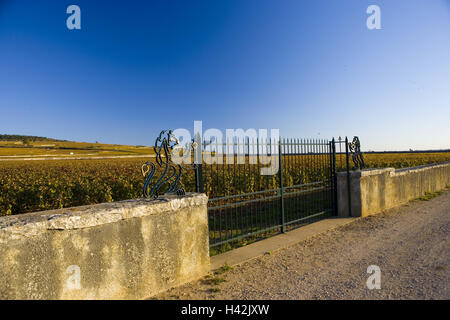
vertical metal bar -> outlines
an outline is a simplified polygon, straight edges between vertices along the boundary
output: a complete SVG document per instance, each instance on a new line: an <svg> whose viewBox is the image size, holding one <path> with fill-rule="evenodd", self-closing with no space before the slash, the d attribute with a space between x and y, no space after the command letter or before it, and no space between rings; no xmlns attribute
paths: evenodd
<svg viewBox="0 0 450 320"><path fill-rule="evenodd" d="M305 140L303 139L301 139L301 152L302 156L301 160L302 164L302 184L306 184L307 183L306 174L305 176L307 164L306 163L306 158L305 153L306 155ZM304 195L303 198L301 202L302 212L302 216L305 216L306 214L306 207L305 202L306 197ZM302 187L301 190L304 191L305 187Z"/></svg>
<svg viewBox="0 0 450 320"><path fill-rule="evenodd" d="M318 149L318 143L317 139L314 139L313 142L314 143L313 147L314 159L315 165L314 170L316 177L316 179L315 179L317 182L320 181L320 177L318 175L319 162ZM319 203L320 199L318 195L316 194L314 197L314 212L318 211Z"/></svg>
<svg viewBox="0 0 450 320"><path fill-rule="evenodd" d="M202 164L194 164L195 170L195 191L198 193L203 193L203 187L202 168Z"/></svg>
<svg viewBox="0 0 450 320"><path fill-rule="evenodd" d="M323 189L324 185L324 178L323 174L324 170L324 147L323 140L321 139L319 139L319 149L320 167L319 176L321 181L322 181L320 185ZM324 205L325 201L324 196L324 190L321 190L320 197L320 211L324 211L326 208Z"/></svg>
<svg viewBox="0 0 450 320"><path fill-rule="evenodd" d="M244 137L243 144L244 144L243 148L244 154L244 177L250 177L250 162L249 155L250 137ZM246 211L249 212L250 216L251 232L259 230L258 229L257 216L253 210L252 203L249 203L251 204L246 206ZM243 192L247 193L251 193L250 185L244 184L245 191ZM247 158L248 160L248 167L247 164ZM248 170L246 170L246 165L247 167ZM247 197L244 198L247 199Z"/></svg>
<svg viewBox="0 0 450 320"><path fill-rule="evenodd" d="M202 167L201 175L200 179L200 183L201 189L202 190L206 193L207 193L208 197L216 197L212 194L208 194L210 193L208 189L208 168L206 164L205 164L204 168ZM205 141L204 141L200 144L202 144L201 154L203 154L203 150L205 149ZM203 179L203 178L203 174L205 177L205 183ZM201 165L203 162L203 158L200 163ZM204 173L203 172L204 169ZM206 185L206 189L205 187Z"/></svg>
<svg viewBox="0 0 450 320"><path fill-rule="evenodd" d="M287 185L285 186L290 186L289 178L291 173L291 143L292 145L291 139L287 139L286 142L287 143L285 151L285 161L286 170L285 172L287 181L286 179L283 183ZM286 194L285 209L285 221L289 222L290 221L289 216L292 209L291 203L290 199L289 194Z"/></svg>
<svg viewBox="0 0 450 320"><path fill-rule="evenodd" d="M201 140L197 140L197 148L199 149L193 149L194 157L195 180L195 192L199 193L203 193L203 184L202 163L202 152L203 150L202 146L202 142Z"/></svg>
<svg viewBox="0 0 450 320"><path fill-rule="evenodd" d="M329 141L328 145L329 149L329 177L330 197L330 201L332 213L333 217L334 216L336 215L334 211L334 201L333 174L333 164L332 145L332 141Z"/></svg>
<svg viewBox="0 0 450 320"><path fill-rule="evenodd" d="M327 147L328 147L328 141L327 139L323 139L323 144L322 148L323 152L323 165L322 169L323 171L324 187L327 188L329 187L328 183L327 170L327 160L330 160L328 159L327 159L329 151ZM328 209L328 201L329 193L328 195L325 191L324 193L324 207L326 204L326 208L324 209Z"/></svg>
<svg viewBox="0 0 450 320"><path fill-rule="evenodd" d="M275 213L277 213L277 207L274 206L275 201L269 201L270 205L269 210L269 214L271 227L277 225L278 225L278 217L275 217ZM272 149L272 136L270 139L266 139L267 156L268 155L273 156ZM275 187L269 179L269 176L271 180L273 178L272 177L268 175L266 175L266 189L270 188L271 189L276 189ZM278 189L277 191L277 196L278 194Z"/></svg>
<svg viewBox="0 0 450 320"><path fill-rule="evenodd" d="M285 233L284 226L285 223L284 218L285 220L284 213L284 192L283 177L283 173L282 152L282 140L280 136L279 141L279 168L278 173L279 173L280 193L280 202L281 210L280 215L281 229L281 233Z"/></svg>
<svg viewBox="0 0 450 320"><path fill-rule="evenodd" d="M352 216L352 212L351 207L352 207L351 198L350 178L349 159L348 140L347 136L345 139L346 163L347 179L347 184L348 202L348 210L350 218Z"/></svg>
<svg viewBox="0 0 450 320"><path fill-rule="evenodd" d="M293 214L292 219L298 219L300 211L299 210L299 198L301 195L299 192L298 194L299 188L297 185L301 184L300 173L301 175L300 162L299 164L300 158L299 153L299 139L295 138L297 139L294 139L294 150L295 156L294 166L293 185L297 186L291 190L296 193L295 194L293 198L294 204L294 210Z"/></svg>
<svg viewBox="0 0 450 320"><path fill-rule="evenodd" d="M333 206L334 204L333 212L336 217L338 215L337 190L337 184L336 165L336 145L334 137L332 140L332 159L333 165L332 163L333 177L333 199L334 197Z"/></svg>
<svg viewBox="0 0 450 320"><path fill-rule="evenodd" d="M256 139L252 138L251 149L251 153L252 161L251 161L250 160L250 148L249 151L249 163L251 162L251 170L250 169L251 174L251 178L253 182L253 192L259 191L257 189L255 175L257 163L254 162L256 161L257 162L257 155L255 155L255 140ZM263 222L264 224L263 216L261 210L261 203L259 202L254 202L256 203L252 203L252 208L255 212L256 215L257 213L260 229L261 230L263 230ZM256 199L259 196L255 196Z"/></svg>
<svg viewBox="0 0 450 320"><path fill-rule="evenodd" d="M308 179L309 182L313 182L314 180L313 175L311 169L313 167L312 158L311 153L312 155L311 148L311 139L306 139L307 160L307 165L310 170L310 171ZM308 203L305 202L306 210L306 214L309 215L311 214L311 206L309 201L310 197L308 195Z"/></svg>
<svg viewBox="0 0 450 320"><path fill-rule="evenodd" d="M199 181L198 164L194 164L195 180L195 192L197 193L201 192L198 190L200 190Z"/></svg>
<svg viewBox="0 0 450 320"><path fill-rule="evenodd" d="M261 183L261 177L260 168L262 156L262 153L260 145L260 137L257 137L256 140L257 163L256 170L256 175L258 178L258 183L257 190L255 191L260 191L262 190ZM266 207L267 207L265 203L260 201L258 205L259 210L263 210L262 220L263 224L262 224L265 229L267 226L267 214Z"/></svg>

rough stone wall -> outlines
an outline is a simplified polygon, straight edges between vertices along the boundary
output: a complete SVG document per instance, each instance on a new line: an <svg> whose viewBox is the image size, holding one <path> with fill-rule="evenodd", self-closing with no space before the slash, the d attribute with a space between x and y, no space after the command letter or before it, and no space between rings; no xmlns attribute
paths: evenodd
<svg viewBox="0 0 450 320"><path fill-rule="evenodd" d="M445 189L450 183L450 163L441 164L394 170L394 168L376 169L371 169L350 172L351 204L352 216L356 217L361 216L366 216L378 213L382 211L402 204L419 197L423 196L427 192L433 192ZM349 206L347 187L347 176L346 172L341 172L337 174L338 186L338 216L348 216Z"/></svg>
<svg viewBox="0 0 450 320"><path fill-rule="evenodd" d="M142 199L26 214L0 218L0 299L142 299L172 287L201 277L208 273L210 269L207 212L207 197L202 194L189 194L182 197L168 197L156 200L146 200ZM79 289L77 285L77 268L79 268Z"/></svg>

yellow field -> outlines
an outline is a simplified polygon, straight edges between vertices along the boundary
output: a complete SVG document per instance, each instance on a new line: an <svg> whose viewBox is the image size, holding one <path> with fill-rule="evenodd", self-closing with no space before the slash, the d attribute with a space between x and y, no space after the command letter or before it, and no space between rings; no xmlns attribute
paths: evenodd
<svg viewBox="0 0 450 320"><path fill-rule="evenodd" d="M18 159L5 161L0 157L0 216L21 213L105 202L136 198L141 196L144 179L140 171L141 166L145 161L155 159L150 156L147 158L67 160L47 160L27 161ZM55 146L44 146L38 142L29 147L20 146L12 147L5 143L0 148L0 155L14 155L37 156L50 153L67 155L68 151L78 155L133 155L137 156L151 153L151 148L127 146L67 142L49 142L44 144L55 144ZM388 167L401 168L450 161L450 152L445 153L406 153L364 154L367 168ZM329 173L322 171L313 171L309 168L300 167L286 172L286 182L305 183L319 179L326 179ZM239 176L226 178L232 183L232 179L238 179L241 190L233 191L251 190L256 177L246 175L245 170ZM181 182L187 191L194 191L194 181L193 170L185 170ZM210 195L215 194L227 193L230 186L219 184L214 184L212 180L205 191ZM341 169L345 168L345 155L337 154L337 167ZM207 170L218 170L212 167Z"/></svg>
<svg viewBox="0 0 450 320"><path fill-rule="evenodd" d="M85 157L98 156L131 155L137 155L152 154L154 148L142 146L134 146L111 144L109 144L62 141L33 141L25 144L21 141L0 141L0 158L19 157L33 157L37 156L48 157L74 157L81 156Z"/></svg>
<svg viewBox="0 0 450 320"><path fill-rule="evenodd" d="M450 152L438 152L434 153L366 153L363 154L365 162L366 168L383 168L387 167L400 168L404 168L430 164L450 161ZM337 154L337 167L345 167L345 155ZM354 166L350 159L350 167Z"/></svg>

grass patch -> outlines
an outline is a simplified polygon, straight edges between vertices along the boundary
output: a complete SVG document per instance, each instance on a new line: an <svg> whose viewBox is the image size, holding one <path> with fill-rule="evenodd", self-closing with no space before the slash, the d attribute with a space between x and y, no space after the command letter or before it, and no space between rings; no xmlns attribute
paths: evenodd
<svg viewBox="0 0 450 320"><path fill-rule="evenodd" d="M204 280L204 283L210 285L216 285L216 286L221 284L222 283L227 281L224 278L220 277L213 277L215 278L211 278Z"/></svg>
<svg viewBox="0 0 450 320"><path fill-rule="evenodd" d="M214 272L216 276L217 275L220 275L233 269L233 267L228 265L226 262L224 265Z"/></svg>

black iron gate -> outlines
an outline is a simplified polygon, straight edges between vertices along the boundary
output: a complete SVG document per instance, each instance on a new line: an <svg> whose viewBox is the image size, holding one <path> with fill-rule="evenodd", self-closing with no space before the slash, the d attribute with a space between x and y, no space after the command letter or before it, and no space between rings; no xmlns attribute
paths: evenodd
<svg viewBox="0 0 450 320"><path fill-rule="evenodd" d="M211 252L213 254L257 240L337 213L337 171L347 170L347 179L349 179L349 150L355 167L364 168L364 162L356 136L350 144L347 138L329 141L316 139L242 139L234 138L230 141L220 142L192 141L193 152L185 156L194 161L193 172L188 169L181 182L183 169L181 164L175 164L171 156L173 148L180 143L171 130L164 130L155 141L156 164L147 162L141 168L146 179L143 190L143 197L156 197L161 194L184 194L184 190L192 190L195 184L195 192L204 192L209 196L208 207L209 233ZM151 183L154 176L160 176L156 182ZM345 148L345 157L342 149L343 143ZM348 189L349 204L351 194ZM336 144L340 149L336 152ZM190 164L187 168L193 169Z"/></svg>
<svg viewBox="0 0 450 320"><path fill-rule="evenodd" d="M195 165L195 173L196 191L205 193L209 196L208 211L211 253L213 254L246 244L252 241L294 228L307 223L333 215L336 211L336 150L334 141L311 139L282 139L276 140L245 139L224 143L202 143L203 163Z"/></svg>

